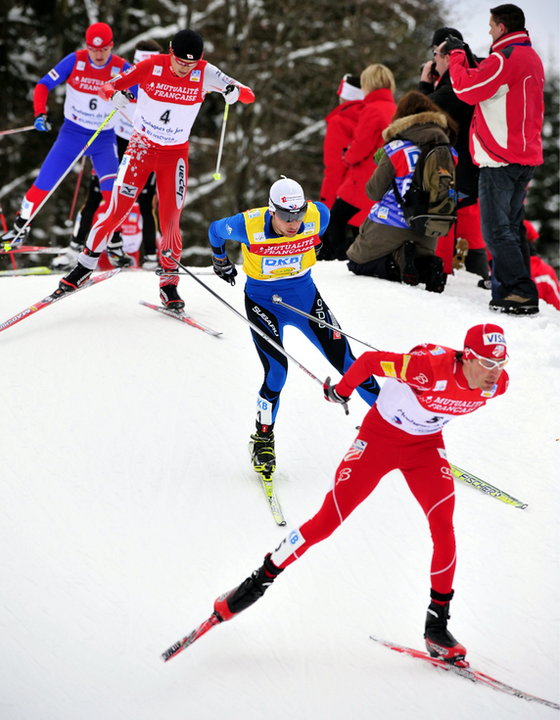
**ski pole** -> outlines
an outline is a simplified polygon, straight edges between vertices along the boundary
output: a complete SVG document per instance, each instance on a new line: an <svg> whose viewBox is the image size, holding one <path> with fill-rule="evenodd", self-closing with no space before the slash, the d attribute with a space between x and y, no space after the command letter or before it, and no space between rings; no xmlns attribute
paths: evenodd
<svg viewBox="0 0 560 720"><path fill-rule="evenodd" d="M301 310L283 302L282 297L277 294L272 296L273 302L297 313L298 314L303 316L320 325L322 325L340 333L345 336L370 348L377 351L378 349L366 342L354 337L351 335L345 332L339 327L333 325L323 320L321 320Z"/></svg>
<svg viewBox="0 0 560 720"><path fill-rule="evenodd" d="M28 125L30 126L19 127L21 128L9 129L1 131L0 132L0 136L8 135L32 130L36 129L34 125Z"/></svg>
<svg viewBox="0 0 560 720"><path fill-rule="evenodd" d="M48 193L37 206L34 211L17 233L11 242L6 244L0 250L4 250L4 252L8 252L12 243L20 236L34 219L43 206L49 198L55 191L68 174L77 161L82 157L94 141L119 109L115 107L106 117L81 150Z"/></svg>
<svg viewBox="0 0 560 720"><path fill-rule="evenodd" d="M226 124L228 116L229 110L229 104L225 103L223 118L222 123L221 133L219 145L216 169L213 175L213 180L220 180L221 178L220 167L225 135Z"/></svg>
<svg viewBox="0 0 560 720"><path fill-rule="evenodd" d="M74 213L83 175L85 163L85 155L82 159L81 165L76 183L71 206L68 218L69 224L71 223Z"/></svg>
<svg viewBox="0 0 560 720"><path fill-rule="evenodd" d="M323 387L323 382L285 350L282 346L270 337L260 328L248 319L201 280L185 266L179 261L171 257L171 250L164 250L161 255L171 260L188 275L201 285L211 294L223 304L227 307L244 322L249 325L254 332L264 339L284 356L295 364L312 379L318 383ZM344 402L343 407L347 415L348 413L347 404Z"/></svg>

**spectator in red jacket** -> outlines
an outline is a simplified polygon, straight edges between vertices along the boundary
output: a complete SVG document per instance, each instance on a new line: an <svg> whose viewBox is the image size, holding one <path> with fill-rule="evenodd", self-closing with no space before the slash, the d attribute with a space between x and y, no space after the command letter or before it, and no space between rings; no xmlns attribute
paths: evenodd
<svg viewBox="0 0 560 720"><path fill-rule="evenodd" d="M337 191L345 176L348 167L343 161L343 154L351 143L359 112L362 106L364 94L360 86L360 77L355 75L345 74L340 82L337 92L339 100L339 105L329 112L325 119L326 125L326 130L323 148L324 174L320 194L320 199L330 210L336 199Z"/></svg>
<svg viewBox="0 0 560 720"><path fill-rule="evenodd" d="M479 167L479 194L483 237L493 259L493 273L491 309L511 314L533 314L538 312L538 293L525 256L520 230L527 187L536 166L542 164L542 130L544 107L544 72L541 60L531 45L523 11L515 5L506 4L490 9L489 32L493 41L490 55L475 68L470 67L461 39L447 37L446 48L450 55L450 73L453 89L459 99L475 106L471 128L470 149L474 161Z"/></svg>
<svg viewBox="0 0 560 720"><path fill-rule="evenodd" d="M332 207L329 227L323 239L324 243L332 248L332 253L336 259L346 259L346 250L372 206L364 187L376 168L374 154L383 144L382 132L389 125L396 110L396 104L394 99L395 83L393 74L386 66L379 64L372 64L361 73L360 84L365 95L351 143L344 155L344 162L349 167L344 179L338 190L336 200ZM347 240L345 227L349 224L354 227L353 237Z"/></svg>

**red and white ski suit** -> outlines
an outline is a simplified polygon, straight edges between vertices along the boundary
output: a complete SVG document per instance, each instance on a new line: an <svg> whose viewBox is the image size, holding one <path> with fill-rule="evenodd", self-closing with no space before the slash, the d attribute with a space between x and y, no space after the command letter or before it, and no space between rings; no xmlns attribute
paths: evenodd
<svg viewBox="0 0 560 720"><path fill-rule="evenodd" d="M253 102L254 98L252 91L204 60L200 60L187 76L179 77L173 72L169 54L156 54L138 63L103 87L99 94L105 98L111 97L114 92L138 85L138 99L133 123L134 129L119 169L108 210L93 226L86 242L87 251L79 257L85 267L95 268L96 258L88 255L87 250L96 253L102 252L113 232L125 219L151 172L155 172L162 240L160 251L171 249L173 258L181 260L182 243L179 222L186 195L188 172L189 137L191 129L207 93L212 91L223 92L230 83L240 88L239 100L243 103ZM164 269L175 269L172 259L161 256L160 261ZM163 276L160 284L177 284L177 276Z"/></svg>
<svg viewBox="0 0 560 720"><path fill-rule="evenodd" d="M359 383L371 374L387 377L376 403L366 415L358 435L337 469L333 485L316 515L288 535L272 554L271 559L276 566L284 568L296 560L312 546L329 536L375 488L385 474L396 469L401 470L410 489L427 517L433 542L433 552L431 564L431 589L443 594L451 593L456 563L456 547L453 523L454 499L454 481L447 459L442 433L442 427L455 416L470 413L484 405L489 399L505 392L508 382L507 374L503 371L491 391L471 390L468 386L457 351L436 345L426 344L414 348L407 354L383 352L367 352L355 361L336 386L336 391L342 396L349 396Z"/></svg>

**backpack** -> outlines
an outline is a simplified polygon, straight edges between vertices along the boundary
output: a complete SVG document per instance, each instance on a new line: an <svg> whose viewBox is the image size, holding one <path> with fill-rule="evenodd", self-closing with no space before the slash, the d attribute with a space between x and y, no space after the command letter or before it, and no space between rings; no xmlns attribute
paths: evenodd
<svg viewBox="0 0 560 720"><path fill-rule="evenodd" d="M457 194L455 188L455 160L450 145L446 143L432 143L423 147L417 161L411 183L405 194L401 196L395 181L393 181L394 194L402 209L405 218L412 230L420 235L437 238L448 233L456 221L457 213Z"/></svg>

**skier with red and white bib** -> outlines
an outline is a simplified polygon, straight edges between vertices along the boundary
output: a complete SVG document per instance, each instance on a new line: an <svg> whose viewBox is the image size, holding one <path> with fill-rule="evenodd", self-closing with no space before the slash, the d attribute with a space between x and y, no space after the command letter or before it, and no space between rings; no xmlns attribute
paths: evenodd
<svg viewBox="0 0 560 720"><path fill-rule="evenodd" d="M108 212L93 225L77 264L60 282L59 291L72 292L89 278L114 231L128 214L151 172L155 172L162 239L160 249L162 254L161 265L166 272L160 278L160 298L166 308L177 311L184 309L184 303L177 291L178 278L173 260L163 255L164 251L171 250L172 259L181 260L182 240L179 223L186 196L188 171L189 135L207 93L214 91L223 94L226 103L252 103L255 97L251 89L224 74L220 69L202 59L204 44L202 36L193 30L182 30L173 37L168 54L153 55L133 66L100 88L100 97L110 99L116 108L128 104L126 89L138 84L138 98L134 120L134 130L119 168Z"/></svg>
<svg viewBox="0 0 560 720"><path fill-rule="evenodd" d="M431 591L424 636L429 654L454 664L464 663L466 649L447 629L456 563L456 548L453 519L455 497L454 481L446 455L441 429L454 417L471 413L505 392L509 379L503 368L509 359L502 327L491 324L473 326L467 333L462 351L432 344L419 345L407 353L375 351L365 353L356 360L336 385L331 385L328 377L324 385L325 399L337 403L347 402L354 389L370 374L386 377L377 401L368 412L353 443L337 469L332 489L328 492L320 509L313 517L289 533L274 551L266 555L263 565L237 587L215 600L214 613L218 620L228 620L258 600L281 572L314 545L328 537L370 494L386 474L395 469L401 470L410 489L427 517L433 544L430 578Z"/></svg>

